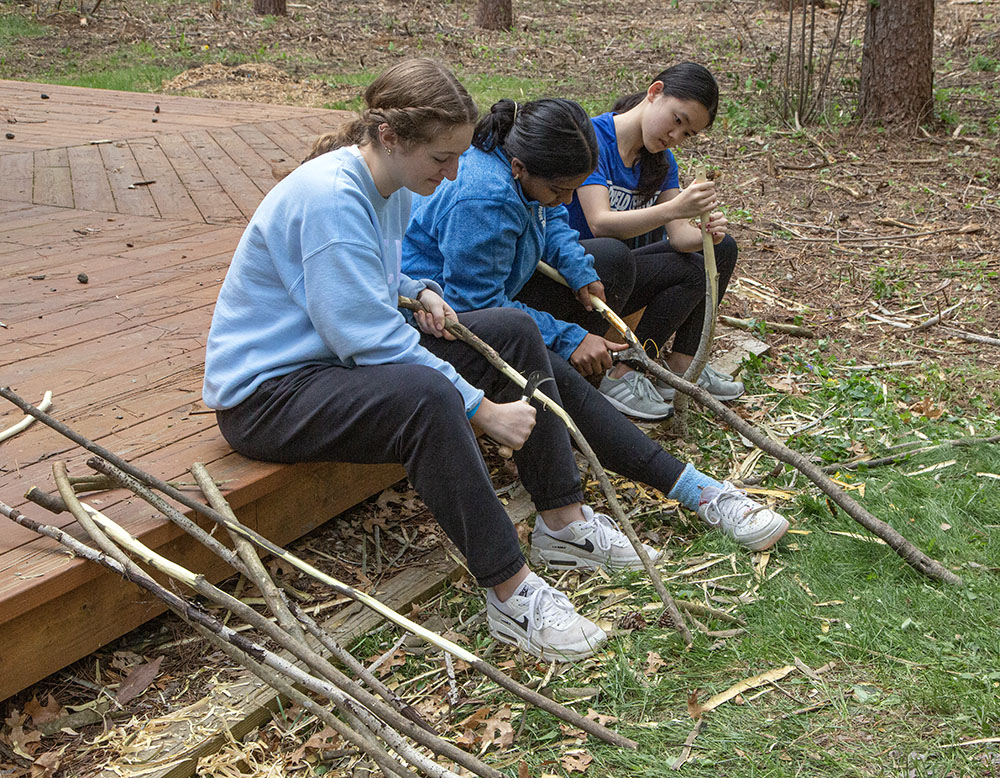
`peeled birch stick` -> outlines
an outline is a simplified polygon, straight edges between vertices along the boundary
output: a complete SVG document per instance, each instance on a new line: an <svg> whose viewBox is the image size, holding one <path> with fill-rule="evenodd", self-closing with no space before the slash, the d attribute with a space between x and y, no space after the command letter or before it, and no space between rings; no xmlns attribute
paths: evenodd
<svg viewBox="0 0 1000 778"><path fill-rule="evenodd" d="M139 469L47 414L38 410L26 402L8 387L0 387L0 395L61 434L137 479L226 528L231 528L271 554L328 586L337 593L355 600L378 613L388 620L409 631L435 646L468 663L476 670L531 704L611 744L632 749L637 748L637 743L520 684L501 671L455 643L413 622L372 597L326 574L277 545L255 531L229 519L222 514L185 494L168 483ZM237 564L242 565L237 556Z"/></svg>
<svg viewBox="0 0 1000 778"><path fill-rule="evenodd" d="M23 419L10 427L0 432L0 443L14 436L28 427L35 421L34 417L28 415ZM52 391L46 391L41 402L38 406L39 411L46 411L51 407Z"/></svg>
<svg viewBox="0 0 1000 778"><path fill-rule="evenodd" d="M683 379L696 385L708 362L713 343L718 303L718 274L712 235L706 230L711 214L706 212L700 215L700 226L702 241L706 283L705 300L705 309L702 332L698 347L692 361L684 373ZM689 401L688 395L675 393L674 404L675 413L671 424L679 435L687 434L687 413ZM695 181L702 182L708 180L703 166L698 166Z"/></svg>
<svg viewBox="0 0 1000 778"><path fill-rule="evenodd" d="M962 579L935 560L929 557L893 528L867 511L804 456L773 440L709 394L706 390L677 376L654 361L647 355L631 329L599 298L592 296L591 303L621 335L632 348L635 356L647 373L689 396L766 453L781 461L791 465L801 472L826 494L852 518L867 529L881 538L909 564L924 575L951 584L962 585ZM560 274L552 267L540 262L539 270L548 276L568 286Z"/></svg>
<svg viewBox="0 0 1000 778"><path fill-rule="evenodd" d="M676 629L689 647L693 642L693 638L672 597L645 551L642 543L618 502L616 494L601 463L580 430L564 408L536 388L532 397L554 413L562 420L573 439L592 467L614 517L625 533L642 564ZM521 388L525 388L527 381L520 373L502 359L497 351L459 322L446 320L446 327L448 331L483 355L490 363ZM425 310L419 301L399 296L400 307L415 311Z"/></svg>

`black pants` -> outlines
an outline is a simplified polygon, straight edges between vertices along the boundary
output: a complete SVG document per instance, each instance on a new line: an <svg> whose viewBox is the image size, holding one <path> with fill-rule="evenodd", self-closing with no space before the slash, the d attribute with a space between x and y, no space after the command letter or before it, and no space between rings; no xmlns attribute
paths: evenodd
<svg viewBox="0 0 1000 778"><path fill-rule="evenodd" d="M470 570L482 586L494 586L512 577L524 563L515 529L495 494L459 392L444 375L431 367L409 364L385 364L350 368L316 364L264 382L245 402L217 414L220 430L236 451L255 459L280 462L331 461L403 464L413 485L442 528L466 558ZM522 480L539 511L583 501L579 477L564 424L552 413L539 413L535 428L523 448L513 454ZM539 369L550 372L548 353L531 318L518 311L496 309L462 314L460 320L524 372ZM469 346L424 335L422 344L451 363L470 381L499 403L519 398L519 390ZM550 381L542 389L559 399Z"/></svg>
<svg viewBox="0 0 1000 778"><path fill-rule="evenodd" d="M514 529L495 495L458 392L439 371L416 365L385 365L345 368L317 364L265 382L243 404L217 413L220 430L234 449L251 458L280 462L339 461L366 463L402 462L415 489L447 534L465 556L471 572L483 586L493 586L510 578L524 562ZM614 409L568 362L545 348L534 322L526 314L508 309L492 309L461 314L459 319L524 374L539 368L556 377L541 388L567 409L605 467L668 493L685 467ZM535 428L524 447L514 454L519 473L538 510L558 508L583 499L566 429L555 413L539 410ZM521 392L466 344L424 336L421 343L454 365L463 376L497 402L512 401Z"/></svg>
<svg viewBox="0 0 1000 778"><path fill-rule="evenodd" d="M694 355L700 340L704 318L705 292L704 257L699 253L675 252L665 240L631 250L621 241L611 238L595 238L580 242L595 259L595 268L604 285L608 305L620 315L627 316L645 307L645 311L635 333L640 343L647 344L651 355L664 351L669 338L674 335L673 351L688 355ZM577 323L592 333L603 335L608 329L608 323L596 312L588 313L565 287L536 273L517 296L518 300L534 308L547 311L557 318ZM714 248L719 276L719 301L725 292L736 265L738 250L735 240L729 234Z"/></svg>

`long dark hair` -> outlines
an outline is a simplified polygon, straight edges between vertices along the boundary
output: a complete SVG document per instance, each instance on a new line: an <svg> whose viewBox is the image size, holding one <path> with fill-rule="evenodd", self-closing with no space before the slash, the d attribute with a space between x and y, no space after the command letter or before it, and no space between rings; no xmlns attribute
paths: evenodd
<svg viewBox="0 0 1000 778"><path fill-rule="evenodd" d="M709 127L713 124L718 110L719 96L718 84L708 69L698 63L683 62L670 67L659 74L649 83L659 81L663 83L661 95L696 101L705 107L709 116ZM639 154L640 176L637 186L637 200L642 203L656 196L668 171L669 167L664 153L653 153L642 147ZM616 114L624 113L639 104L646 97L647 91L642 91L619 98L611 110Z"/></svg>
<svg viewBox="0 0 1000 778"><path fill-rule="evenodd" d="M507 98L494 104L488 114L482 118L476 128L472 143L478 149L489 152L499 146L511 158L517 157L530 174L548 179L577 176L592 172L596 168L599 152L596 137L589 116L578 103L565 99L542 99L520 104Z"/></svg>
<svg viewBox="0 0 1000 778"><path fill-rule="evenodd" d="M443 128L457 125L474 123L478 118L478 110L472 98L450 70L440 63L431 59L419 58L404 61L388 68L369 85L364 95L367 108L354 119L333 132L319 138L304 162L324 153L347 145L373 143L378 141L378 127L385 122L393 129L401 142L407 146L428 142Z"/></svg>

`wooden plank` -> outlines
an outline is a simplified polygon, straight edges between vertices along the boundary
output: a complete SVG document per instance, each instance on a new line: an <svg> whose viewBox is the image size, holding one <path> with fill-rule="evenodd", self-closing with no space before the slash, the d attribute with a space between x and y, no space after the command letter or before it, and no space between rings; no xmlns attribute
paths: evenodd
<svg viewBox="0 0 1000 778"><path fill-rule="evenodd" d="M171 162L164 153L157 139L153 138L145 138L129 142L130 147L140 169L143 179L156 182L149 186L149 191L157 207L160 216L168 218L177 218L189 221L202 220L201 214L174 168Z"/></svg>
<svg viewBox="0 0 1000 778"><path fill-rule="evenodd" d="M210 135L221 148L239 165L242 172L252 180L262 193L269 192L276 182L272 170L271 164L235 132L234 128L226 127L208 131Z"/></svg>
<svg viewBox="0 0 1000 778"><path fill-rule="evenodd" d="M239 167L235 162L215 141L207 131L193 131L185 133L185 139L202 162L239 210L247 222L265 194Z"/></svg>
<svg viewBox="0 0 1000 778"><path fill-rule="evenodd" d="M33 168L34 156L32 152L27 151L19 153L6 153L0 156L0 181L4 182L0 198L18 201L31 201L33 190Z"/></svg>
<svg viewBox="0 0 1000 778"><path fill-rule="evenodd" d="M150 741L148 750L129 759L128 766L117 765L98 774L95 778L119 778L122 771L143 772L144 778L187 778L194 775L198 759L216 752L228 742L229 733L238 739L270 720L271 712L278 709L279 695L247 671L230 686L212 690L207 697L180 711L148 721L143 727ZM394 610L405 614L412 605L428 600L464 570L444 548L438 548L427 555L420 565L406 568L376 590L375 597ZM322 626L343 646L347 647L381 624L385 619L370 610L352 602L322 622ZM525 491L520 488L506 508L515 524L532 515L533 509ZM233 700L241 701L234 711ZM226 711L228 715L220 716L216 711ZM288 652L280 652L283 657L290 658ZM217 698L220 704L211 704Z"/></svg>
<svg viewBox="0 0 1000 778"><path fill-rule="evenodd" d="M194 150L182 135L168 135L159 137L159 145L171 163L205 221L213 223L236 222L241 223L245 221L243 215Z"/></svg>
<svg viewBox="0 0 1000 778"><path fill-rule="evenodd" d="M160 215L151 195L145 186L135 186L144 179L127 141L99 145L101 155L115 202L115 210L120 213L155 217Z"/></svg>
<svg viewBox="0 0 1000 778"><path fill-rule="evenodd" d="M287 158L297 161L301 161L311 149L311 140L300 131L290 132L281 122L260 122L255 126L281 150Z"/></svg>
<svg viewBox="0 0 1000 778"><path fill-rule="evenodd" d="M72 181L74 206L92 211L116 211L116 205L99 147L90 144L70 147L67 151Z"/></svg>
<svg viewBox="0 0 1000 778"><path fill-rule="evenodd" d="M73 197L67 153L64 148L37 150L34 155L34 171L33 202L69 208L73 207Z"/></svg>

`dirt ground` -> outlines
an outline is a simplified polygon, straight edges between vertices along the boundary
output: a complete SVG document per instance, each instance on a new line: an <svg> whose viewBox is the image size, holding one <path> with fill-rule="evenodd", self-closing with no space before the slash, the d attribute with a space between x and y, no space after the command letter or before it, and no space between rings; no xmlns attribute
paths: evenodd
<svg viewBox="0 0 1000 778"><path fill-rule="evenodd" d="M797 130L769 115L769 96L780 82L788 14L761 0L680 0L678 4L549 0L529 4L515 0L515 30L509 33L484 32L472 26L472 0L417 2L360 0L352 4L289 3L289 19L254 20L249 2L202 2L176 6L156 0L105 3L84 16L50 0L33 6L54 34L10 43L8 62L36 63L68 52L84 64L125 43L148 42L153 60L174 57L180 45L220 60L188 70L162 87L165 93L306 105L340 104L355 97L359 88L316 75L375 70L404 56L433 55L457 68L463 78L539 79L555 94L585 100L591 95L632 91L669 63L691 58L711 65L733 107L680 155L682 166L697 156L711 163L740 248L739 284L728 294L723 314L809 326L826 358L873 364L908 362L899 370L920 372L928 360L942 368L936 392L956 405L1000 402L1000 348L955 333L1000 337L1000 222L997 77L1000 43L997 2L938 2L936 28L938 120L913 133L884 132L830 121ZM74 702L86 709L108 684L121 683L146 657L161 654L160 701L144 697L126 711L139 717L163 712L163 705L184 703L227 676L221 661L190 650L186 630L175 620L162 619L8 701L6 714L35 710L38 725L51 692L58 712ZM109 737L84 726L44 745L61 752L59 772L31 772L32 777L83 775L110 752ZM413 500L405 492L368 505L321 545L350 544L351 533L368 532L393 500ZM849 109L859 64L857 45L836 59L831 100ZM861 41L864 4L854 0L845 17L842 39ZM402 563L419 563L421 549L434 542L430 519L421 524ZM819 42L836 23L839 7L831 1L818 11ZM903 330L949 308L947 324L908 334ZM0 752L0 775L28 775L28 767ZM769 332L775 356L798 339ZM345 563L339 574L358 583L357 568ZM236 55L256 55L262 62L228 63Z"/></svg>

